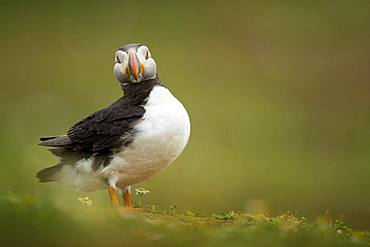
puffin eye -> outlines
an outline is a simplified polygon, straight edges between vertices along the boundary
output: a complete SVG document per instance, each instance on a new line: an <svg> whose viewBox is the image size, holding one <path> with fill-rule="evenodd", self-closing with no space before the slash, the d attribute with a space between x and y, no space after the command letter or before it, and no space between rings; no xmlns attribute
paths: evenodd
<svg viewBox="0 0 370 247"><path fill-rule="evenodd" d="M121 63L121 62L118 56L116 56L117 62L120 63Z"/></svg>
<svg viewBox="0 0 370 247"><path fill-rule="evenodd" d="M145 59L148 59L149 57L149 52L147 50L146 53Z"/></svg>

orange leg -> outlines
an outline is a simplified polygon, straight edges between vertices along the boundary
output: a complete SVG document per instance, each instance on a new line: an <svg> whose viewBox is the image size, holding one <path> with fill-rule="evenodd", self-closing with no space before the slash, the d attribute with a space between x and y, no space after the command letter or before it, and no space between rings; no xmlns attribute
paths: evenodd
<svg viewBox="0 0 370 247"><path fill-rule="evenodd" d="M126 187L123 192L124 209L125 211L134 212L139 212L144 210L141 208L134 208L132 202L132 195L130 189L130 187Z"/></svg>
<svg viewBox="0 0 370 247"><path fill-rule="evenodd" d="M111 203L113 207L119 207L119 202L118 193L117 189L114 188L110 186L109 185L108 190L110 197Z"/></svg>
<svg viewBox="0 0 370 247"><path fill-rule="evenodd" d="M132 197L130 189L130 187L128 187L124 189L123 196L124 207L128 208L132 208L133 207L132 202Z"/></svg>

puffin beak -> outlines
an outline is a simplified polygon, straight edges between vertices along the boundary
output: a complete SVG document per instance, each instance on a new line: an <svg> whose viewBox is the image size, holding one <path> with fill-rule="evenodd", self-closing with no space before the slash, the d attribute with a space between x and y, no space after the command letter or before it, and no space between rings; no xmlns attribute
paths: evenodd
<svg viewBox="0 0 370 247"><path fill-rule="evenodd" d="M128 64L130 72L130 73L137 81L139 80L139 76L140 62L136 54L133 50L132 50L128 52L129 57Z"/></svg>

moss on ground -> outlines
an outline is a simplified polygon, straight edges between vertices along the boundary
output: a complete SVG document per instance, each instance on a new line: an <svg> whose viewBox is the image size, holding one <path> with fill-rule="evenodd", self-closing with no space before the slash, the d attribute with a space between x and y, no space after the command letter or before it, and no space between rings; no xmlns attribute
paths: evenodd
<svg viewBox="0 0 370 247"><path fill-rule="evenodd" d="M370 234L366 231L355 231L338 221L332 220L327 217L321 217L317 222L309 222L305 219L289 213L273 217L262 215L254 215L232 211L213 215L201 215L189 211L185 212L179 212L174 208L169 211L160 211L151 206L143 213L132 214L119 210L114 210L110 207L86 206L75 207L68 205L58 205L50 201L35 202L31 197L2 196L0 200L1 219L0 246L6 246L10 244L14 246L26 245L31 246L185 246L323 246L370 246Z"/></svg>

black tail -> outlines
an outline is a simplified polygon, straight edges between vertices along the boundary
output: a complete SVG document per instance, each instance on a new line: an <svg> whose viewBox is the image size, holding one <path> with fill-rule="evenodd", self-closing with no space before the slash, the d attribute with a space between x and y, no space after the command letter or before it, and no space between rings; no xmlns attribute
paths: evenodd
<svg viewBox="0 0 370 247"><path fill-rule="evenodd" d="M38 172L37 172L36 176L39 180L39 182L48 182L55 181L56 179L57 174L60 172L63 166L62 164L57 164L57 165L43 169Z"/></svg>
<svg viewBox="0 0 370 247"><path fill-rule="evenodd" d="M48 182L57 180L57 177L60 171L62 170L63 166L68 165L74 166L78 160L85 159L86 159L92 156L92 155L93 154L80 151L74 151L70 149L63 147L59 147L55 148L49 149L50 152L56 156L59 157L60 161L57 165L46 168L39 171L36 175L36 176L39 180L39 182Z"/></svg>

